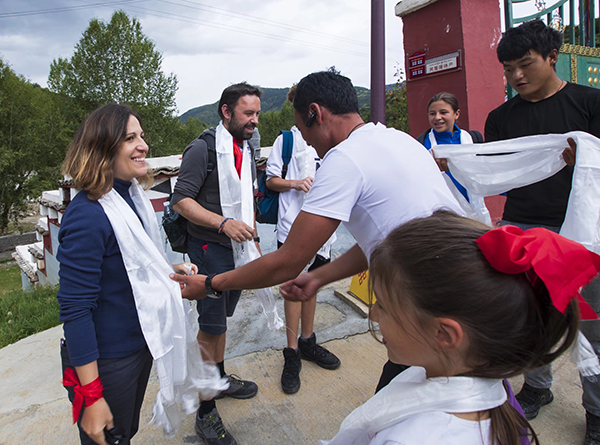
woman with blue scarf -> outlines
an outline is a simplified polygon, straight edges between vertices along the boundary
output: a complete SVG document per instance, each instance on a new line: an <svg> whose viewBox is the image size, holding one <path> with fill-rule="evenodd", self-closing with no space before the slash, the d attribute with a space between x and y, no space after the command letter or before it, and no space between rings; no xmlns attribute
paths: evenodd
<svg viewBox="0 0 600 445"><path fill-rule="evenodd" d="M483 143L483 138L480 132L476 131L461 130L456 124L460 114L459 104L457 98L452 94L445 92L441 92L432 97L428 104L428 117L431 128L422 133L417 139L420 143L422 143L429 151L437 145L450 144L462 144ZM441 170L445 172L450 178L454 184L467 201L469 201L467 190L455 179L449 171L440 164L441 160L437 160Z"/></svg>

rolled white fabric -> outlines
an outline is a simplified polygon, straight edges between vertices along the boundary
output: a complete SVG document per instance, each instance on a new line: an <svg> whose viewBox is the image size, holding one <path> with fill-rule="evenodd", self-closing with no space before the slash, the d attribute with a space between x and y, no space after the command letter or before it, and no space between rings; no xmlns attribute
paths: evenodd
<svg viewBox="0 0 600 445"><path fill-rule="evenodd" d="M489 379L466 377L440 377L427 379L425 368L413 366L400 374L364 404L353 411L343 422L337 435L331 441L320 441L318 445L368 445L377 433L415 414L437 411L456 413L464 413L488 410L502 405L507 399L507 394L501 379Z"/></svg>
<svg viewBox="0 0 600 445"><path fill-rule="evenodd" d="M236 170L233 149L233 138L221 121L216 130L216 146L218 169L220 199L223 216L243 222L254 228L254 203L251 164L251 152L245 140L243 144L242 155L241 179ZM284 324L276 309L274 296L269 288L254 291L263 307L263 311L267 317L269 329L273 330L282 328ZM240 243L231 240L234 257L235 268L240 267L260 257L260 253L252 240L247 240Z"/></svg>

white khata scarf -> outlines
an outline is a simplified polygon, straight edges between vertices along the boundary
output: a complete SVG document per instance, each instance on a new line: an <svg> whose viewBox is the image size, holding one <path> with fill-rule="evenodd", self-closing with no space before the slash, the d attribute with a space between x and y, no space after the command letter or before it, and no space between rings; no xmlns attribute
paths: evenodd
<svg viewBox="0 0 600 445"><path fill-rule="evenodd" d="M440 377L428 379L424 368L413 366L398 375L385 387L346 417L340 426L340 430L331 441L320 441L318 445L368 445L378 432L396 424L416 414L439 411L453 413L466 413L483 411L495 408L506 402L508 396L501 380L466 377Z"/></svg>
<svg viewBox="0 0 600 445"><path fill-rule="evenodd" d="M216 129L216 146L220 199L223 216L244 222L250 227L254 227L255 222L253 189L251 152L246 141L243 142L242 155L241 179L235 168L235 160L233 152L233 137L220 121ZM255 290L255 294L259 297L264 312L268 319L268 325L270 329L280 329L285 325L277 312L273 295L269 288ZM240 267L260 257L260 253L251 239L241 243L231 240L234 258L235 268Z"/></svg>
<svg viewBox="0 0 600 445"><path fill-rule="evenodd" d="M298 179L303 179L309 177L315 177L316 171L316 159L318 159L318 155L313 147L309 147L302 137L301 133L297 127L293 126L291 130L293 134L293 155L295 159L298 170ZM330 238L326 242L319 250L317 254L327 259L329 259L331 255L331 245L336 241L337 237L335 231ZM306 193L301 193L302 201L297 208L301 209L304 202L308 194ZM314 261L315 257L309 263L305 268L306 272Z"/></svg>
<svg viewBox="0 0 600 445"><path fill-rule="evenodd" d="M560 230L560 234L585 246L589 250L600 255L600 139L579 130L559 135L544 135L530 136L482 144L473 144L468 146L448 145L441 145L436 148L436 157L447 158L449 168L453 175L468 191L484 197L503 193L515 188L535 183L550 177L566 166L562 154L568 145L567 138L572 137L577 144L576 162L565 220ZM582 376L595 380L600 371L597 355L586 337L579 332L577 347L572 348L571 357ZM491 154L503 154L496 156L484 156Z"/></svg>
<svg viewBox="0 0 600 445"><path fill-rule="evenodd" d="M198 393L204 399L212 398L227 387L227 380L220 377L220 372L216 366L203 363L196 337L198 332L197 312L192 302L182 299L179 285L168 277L173 270L162 248L162 242L154 209L135 178L130 189L131 197L139 214L139 218L123 198L113 189L99 200L113 228L133 292L138 316L144 337L156 364L160 387L154 407L154 415L151 421L161 427L167 435L173 435L178 429L184 416L195 412L198 406Z"/></svg>
<svg viewBox="0 0 600 445"><path fill-rule="evenodd" d="M441 145L436 148L436 158L448 158L448 165L454 177L469 191L481 196L488 196L500 194L515 188L535 183L550 177L566 166L561 154L568 145L567 138L572 137L577 143L576 165L565 220L561 228L560 234L583 245L590 250L600 254L600 139L584 132L576 131L558 135L546 135L530 136L501 141L464 146L452 145ZM499 156L480 156L490 154L504 154Z"/></svg>
<svg viewBox="0 0 600 445"><path fill-rule="evenodd" d="M484 197L476 194L468 189L468 194L470 202L466 200L464 196L460 192L447 174L443 173L443 177L452 194L468 217L472 218L491 226L492 224L490 215L485 204ZM460 144L448 144L459 150L466 144L473 145L473 140L468 131L460 129ZM442 158L443 156L439 155L440 147L448 145L438 145L433 129L428 133L428 138L432 149L434 149L435 157Z"/></svg>

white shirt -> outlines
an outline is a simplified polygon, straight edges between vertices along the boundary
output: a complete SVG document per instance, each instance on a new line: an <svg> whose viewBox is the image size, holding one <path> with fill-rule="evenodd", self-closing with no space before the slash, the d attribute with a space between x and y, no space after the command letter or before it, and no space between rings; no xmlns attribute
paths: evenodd
<svg viewBox="0 0 600 445"><path fill-rule="evenodd" d="M431 215L435 210L447 209L463 215L462 210L448 188L432 156L419 142L403 132L377 124L368 123L352 132L348 138L327 152L316 175L315 180L302 208L306 212L342 221L368 258L375 247L397 226L412 219Z"/></svg>
<svg viewBox="0 0 600 445"><path fill-rule="evenodd" d="M486 419L479 422L463 419L448 413L438 411L417 414L377 433L369 445L490 445L494 444L490 439L491 419Z"/></svg>
<svg viewBox="0 0 600 445"><path fill-rule="evenodd" d="M317 166L322 162L315 149L311 146L307 145L301 135L300 131L295 126L291 129L293 136L293 144L292 155L287 170L285 180L291 180L304 179L309 176L314 177ZM292 189L279 193L279 201L277 231L277 238L279 242L284 243L288 235L294 221L301 210L303 204L306 196L305 192ZM283 135L279 135L275 141L268 159L266 171L267 179L278 178L282 178L283 160ZM300 165L300 163L310 163L310 166L306 165ZM306 177L301 173L306 172ZM301 154L300 158L297 154Z"/></svg>
<svg viewBox="0 0 600 445"><path fill-rule="evenodd" d="M388 444L421 445L425 444L476 445L491 445L489 438L489 423L468 421L446 413L468 413L486 411L500 406L506 402L508 395L501 379L491 379L467 377L434 377L427 379L425 368L413 366L397 376L385 387L345 418L338 432L331 441L320 441L319 445L379 445ZM459 440L454 441L451 434L456 434Z"/></svg>

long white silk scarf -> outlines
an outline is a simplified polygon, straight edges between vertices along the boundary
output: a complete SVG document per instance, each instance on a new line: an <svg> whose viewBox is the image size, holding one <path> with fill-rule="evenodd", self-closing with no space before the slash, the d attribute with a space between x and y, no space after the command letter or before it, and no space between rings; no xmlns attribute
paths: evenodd
<svg viewBox="0 0 600 445"><path fill-rule="evenodd" d="M242 149L242 155L241 178L236 171L233 150L233 137L221 122L216 129L216 146L220 199L223 216L245 222L249 227L254 227L255 221L253 189L251 165L252 165L251 152L245 140ZM285 325L277 312L274 296L269 288L255 290L255 294L259 297L263 310L268 320L269 329L280 329ZM260 257L260 253L252 240L247 240L240 243L231 240L234 257L235 268L240 267Z"/></svg>
<svg viewBox="0 0 600 445"><path fill-rule="evenodd" d="M342 423L336 436L331 441L320 441L319 445L368 445L377 433L413 415L426 412L441 411L451 413L466 413L488 410L502 405L508 399L502 380L465 377L440 377L427 379L425 369L414 366L404 371L365 403L353 411Z"/></svg>
<svg viewBox="0 0 600 445"><path fill-rule="evenodd" d="M447 174L442 175L449 189L467 216L492 226L491 217L485 203L483 196L478 195L471 191L468 191L469 200L468 202ZM460 144L452 144L458 150L464 148L464 145L473 145L473 140L468 131L460 129ZM438 158L443 157L439 155L441 145L438 145L433 129L428 133L428 138L432 149L434 149L435 156Z"/></svg>
<svg viewBox="0 0 600 445"><path fill-rule="evenodd" d="M293 155L295 158L298 171L298 179L303 179L309 177L315 177L316 171L316 160L318 159L318 155L314 149L314 148L309 147L302 137L301 133L297 127L293 126L291 130L293 134ZM329 259L331 255L331 247L337 238L335 231L332 235L319 250L317 253L323 257ZM302 202L298 203L298 209L301 209L304 202L307 196L307 193L302 193L301 196ZM305 272L311 266L315 259L315 256L306 267Z"/></svg>
<svg viewBox="0 0 600 445"><path fill-rule="evenodd" d="M152 422L163 428L167 436L177 432L183 416L195 412L198 406L198 393L204 399L211 398L227 387L227 379L221 379L219 369L213 364L203 363L196 337L198 331L197 312L190 301L182 299L179 285L168 277L173 270L162 248L162 242L154 210L140 185L134 179L129 191L140 218L121 196L113 189L99 200L112 226L132 288L138 316L144 337L156 364L160 387L154 407L154 416Z"/></svg>
<svg viewBox="0 0 600 445"><path fill-rule="evenodd" d="M468 191L483 196L494 195L541 181L555 174L566 166L562 154L568 145L567 138L572 137L577 144L576 162L565 219L560 231L561 235L580 243L593 252L600 254L600 139L584 132L576 131L563 134L530 136L494 142L464 146L441 145L436 148L436 157L448 158L448 166L453 175ZM586 338L579 332L577 347L572 349L571 358L584 378L600 374L600 366L597 355Z"/></svg>

